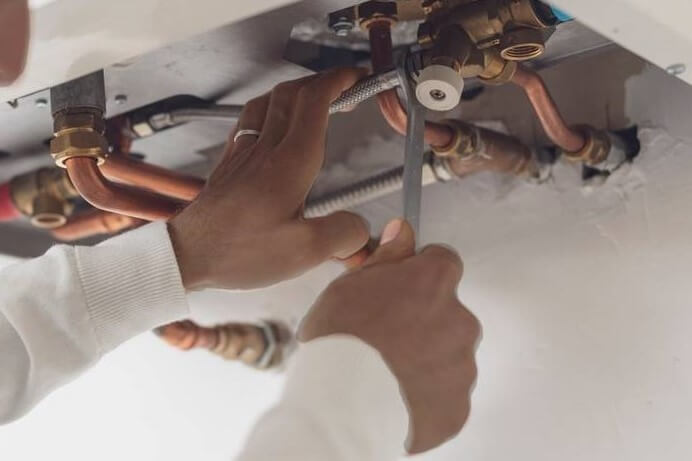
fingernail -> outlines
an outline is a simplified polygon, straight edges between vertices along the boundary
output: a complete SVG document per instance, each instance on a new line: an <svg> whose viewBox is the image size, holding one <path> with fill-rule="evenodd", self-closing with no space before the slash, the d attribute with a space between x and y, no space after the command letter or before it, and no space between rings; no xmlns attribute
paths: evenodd
<svg viewBox="0 0 692 461"><path fill-rule="evenodd" d="M384 229L381 238L380 245L384 245L391 242L396 239L400 232L402 228L403 221L399 218L388 223Z"/></svg>

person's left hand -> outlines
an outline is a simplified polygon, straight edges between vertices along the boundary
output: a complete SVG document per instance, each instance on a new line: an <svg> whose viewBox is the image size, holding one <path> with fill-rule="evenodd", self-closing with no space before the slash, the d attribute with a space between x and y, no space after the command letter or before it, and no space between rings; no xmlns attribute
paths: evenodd
<svg viewBox="0 0 692 461"><path fill-rule="evenodd" d="M272 92L250 102L245 107L238 124L238 129L253 129L261 132L259 139L252 136L241 136L236 143L230 142L226 154L197 200L170 221L169 229L178 260L184 285L189 290L207 288L246 289L262 287L295 277L331 258L346 259L360 251L370 239L367 224L361 217L342 211L324 218L304 219L302 215L305 200L323 163L330 104L365 75L361 69L341 69L278 85Z"/></svg>
<svg viewBox="0 0 692 461"><path fill-rule="evenodd" d="M20 75L24 68L28 49L29 39L29 9L27 0L0 0L0 86L4 86L12 84Z"/></svg>

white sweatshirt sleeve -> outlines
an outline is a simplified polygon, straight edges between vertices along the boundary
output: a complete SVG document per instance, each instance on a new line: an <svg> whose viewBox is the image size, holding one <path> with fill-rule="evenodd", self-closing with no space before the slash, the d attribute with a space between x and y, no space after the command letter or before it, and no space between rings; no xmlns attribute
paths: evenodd
<svg viewBox="0 0 692 461"><path fill-rule="evenodd" d="M397 381L378 352L367 344L353 337L337 335L315 340L301 346L289 368L286 385L280 402L259 420L237 461L266 461L270 460L297 461L387 461L400 459L403 454L409 418Z"/></svg>
<svg viewBox="0 0 692 461"><path fill-rule="evenodd" d="M96 362L100 357L128 339L154 327L187 317L189 311L174 252L164 223L153 223L90 248L84 247L56 246L39 258L10 266L0 272L0 425L22 416L51 391L73 379Z"/></svg>
<svg viewBox="0 0 692 461"><path fill-rule="evenodd" d="M14 265L0 271L0 425L23 415L51 391L72 380L115 347L140 333L187 316L188 307L175 256L165 224L155 223L111 239L93 248L56 246L40 258ZM396 460L403 452L408 426L408 415L396 380L376 350L353 337L335 336L314 341L300 347L291 364L283 397L256 425L239 461L295 460L306 461L330 460L385 461Z"/></svg>

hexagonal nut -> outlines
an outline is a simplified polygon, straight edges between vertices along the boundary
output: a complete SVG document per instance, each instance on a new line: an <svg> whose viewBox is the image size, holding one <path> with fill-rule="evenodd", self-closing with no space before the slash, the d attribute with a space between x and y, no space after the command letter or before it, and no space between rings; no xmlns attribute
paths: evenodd
<svg viewBox="0 0 692 461"><path fill-rule="evenodd" d="M611 149L611 141L607 132L600 130L588 125L579 125L574 128L582 133L586 139L586 144L579 152L567 152L563 151L562 153L568 160L580 162L590 166L596 165L606 160Z"/></svg>
<svg viewBox="0 0 692 461"><path fill-rule="evenodd" d="M432 148L433 152L437 157L446 158L462 158L471 156L476 150L479 142L478 133L473 127L458 120L450 119L442 122L453 130L454 134L454 138L451 144L440 148L436 147Z"/></svg>
<svg viewBox="0 0 692 461"><path fill-rule="evenodd" d="M67 220L66 215L68 211L68 203L50 194L43 193L38 195L34 198L32 206L31 223L36 227L46 229L53 229L61 226L65 224Z"/></svg>
<svg viewBox="0 0 692 461"><path fill-rule="evenodd" d="M108 150L108 143L104 136L93 131L83 130L85 131L68 131L60 133L51 141L51 154L56 163L60 167L65 168L65 161L71 158L78 157L87 157L96 159L99 165L104 164L106 154Z"/></svg>
<svg viewBox="0 0 692 461"><path fill-rule="evenodd" d="M362 28L367 29L368 25L374 21L381 20L386 20L395 23L398 19L398 8L396 2L392 1L381 1L371 0L358 5L358 15L359 23Z"/></svg>
<svg viewBox="0 0 692 461"><path fill-rule="evenodd" d="M479 78L483 84L497 86L506 84L511 81L517 70L519 64L515 61L508 61L504 59L496 48L491 48L484 51L484 63L485 67Z"/></svg>
<svg viewBox="0 0 692 461"><path fill-rule="evenodd" d="M105 133L105 122L102 113L92 110L86 110L76 112L63 112L56 115L54 121L54 132L59 133L63 131L75 129L82 129L91 130L100 133Z"/></svg>
<svg viewBox="0 0 692 461"><path fill-rule="evenodd" d="M545 52L545 40L541 31L539 30L526 27L521 27L506 32L502 37L499 45L501 57L509 61L525 61L537 58Z"/></svg>

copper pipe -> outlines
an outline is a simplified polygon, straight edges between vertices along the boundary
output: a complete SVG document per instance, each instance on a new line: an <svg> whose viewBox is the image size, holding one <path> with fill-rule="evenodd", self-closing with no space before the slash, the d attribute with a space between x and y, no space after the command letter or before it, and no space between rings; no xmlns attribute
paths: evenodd
<svg viewBox="0 0 692 461"><path fill-rule="evenodd" d="M151 193L115 184L108 182L99 169L95 159L76 157L66 160L65 164L70 178L74 186L83 198L93 206L103 210L149 221L165 220L173 216L178 210L181 204L170 199Z"/></svg>
<svg viewBox="0 0 692 461"><path fill-rule="evenodd" d="M378 74L390 70L393 66L393 52L390 21L373 21L369 26L369 33L373 71ZM405 135L408 117L395 89L378 94L377 100L382 113L387 122L400 134ZM425 135L425 140L430 146L441 148L448 146L453 142L454 134L447 126L431 122L426 122Z"/></svg>
<svg viewBox="0 0 692 461"><path fill-rule="evenodd" d="M371 60L373 67L373 71L377 74L386 72L394 68L393 55L393 45L391 33L391 22L387 20L372 21L368 26L369 37L371 52Z"/></svg>
<svg viewBox="0 0 692 461"><path fill-rule="evenodd" d="M256 325L232 323L211 327L203 327L191 321L187 320L162 326L156 329L155 333L171 346L182 350L205 349L227 360L238 360L250 366L260 366L259 362L271 346L263 328ZM277 324L271 324L267 326L272 330L274 351L269 359L263 366L265 367L278 364L283 356L283 346L286 341L286 333Z"/></svg>
<svg viewBox="0 0 692 461"><path fill-rule="evenodd" d="M463 177L477 172L486 171L516 175L527 173L535 174L535 165L532 161L532 153L530 149L516 138L500 133L482 128L470 126L471 129L476 130L478 141L481 150L469 156L451 156L446 161L449 168L457 177Z"/></svg>
<svg viewBox="0 0 692 461"><path fill-rule="evenodd" d="M395 90L391 90L378 95L378 103L384 117L390 125L396 131L405 136L406 134L408 116ZM454 133L448 126L441 124L427 121L425 125L425 130L424 137L427 144L437 148L443 148L450 145L454 139Z"/></svg>
<svg viewBox="0 0 692 461"><path fill-rule="evenodd" d="M137 161L127 156L114 154L109 156L106 161L99 167L104 176L110 180L129 185L147 189L158 194L189 202L195 199L204 186L205 181L199 178L188 176L150 164Z"/></svg>
<svg viewBox="0 0 692 461"><path fill-rule="evenodd" d="M145 223L145 221L119 214L98 210L93 210L69 218L67 224L52 231L53 237L60 241L69 242L80 240L100 235L106 235L115 234L122 231Z"/></svg>
<svg viewBox="0 0 692 461"><path fill-rule="evenodd" d="M513 83L519 86L524 90L536 113L547 135L555 145L567 152L578 152L582 150L586 144L586 139L580 132L569 127L565 122L547 88L542 78L535 72L519 64L512 80Z"/></svg>

